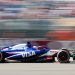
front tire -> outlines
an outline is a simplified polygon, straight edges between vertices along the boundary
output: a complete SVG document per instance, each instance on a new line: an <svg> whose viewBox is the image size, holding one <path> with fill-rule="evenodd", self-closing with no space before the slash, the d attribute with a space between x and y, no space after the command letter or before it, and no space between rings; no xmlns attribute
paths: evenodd
<svg viewBox="0 0 75 75"><path fill-rule="evenodd" d="M0 51L0 63L5 63L5 59L2 53Z"/></svg>

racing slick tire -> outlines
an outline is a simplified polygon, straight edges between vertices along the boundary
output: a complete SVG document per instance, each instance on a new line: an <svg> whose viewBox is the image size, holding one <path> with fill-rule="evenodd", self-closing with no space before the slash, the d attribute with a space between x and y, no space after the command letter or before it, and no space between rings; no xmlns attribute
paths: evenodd
<svg viewBox="0 0 75 75"><path fill-rule="evenodd" d="M70 61L69 62L70 56L70 54L68 50L62 50L57 53L57 58L60 63L69 63Z"/></svg>
<svg viewBox="0 0 75 75"><path fill-rule="evenodd" d="M5 58L4 58L2 53L0 51L0 63L5 63Z"/></svg>

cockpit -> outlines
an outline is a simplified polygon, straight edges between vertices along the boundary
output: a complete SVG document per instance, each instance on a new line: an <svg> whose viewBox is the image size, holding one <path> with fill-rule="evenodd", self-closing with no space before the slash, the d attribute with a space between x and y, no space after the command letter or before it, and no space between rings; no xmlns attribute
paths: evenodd
<svg viewBox="0 0 75 75"><path fill-rule="evenodd" d="M26 44L17 44L19 45L12 46L12 50L17 49L23 49L27 47Z"/></svg>
<svg viewBox="0 0 75 75"><path fill-rule="evenodd" d="M11 50L20 49L25 49L23 50L30 49L34 49L34 46L29 42L21 44L20 44L10 47L13 49Z"/></svg>

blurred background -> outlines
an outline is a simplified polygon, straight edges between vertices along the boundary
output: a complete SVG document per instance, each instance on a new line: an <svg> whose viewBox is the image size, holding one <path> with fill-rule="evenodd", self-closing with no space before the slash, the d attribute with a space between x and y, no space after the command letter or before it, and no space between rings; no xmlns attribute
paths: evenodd
<svg viewBox="0 0 75 75"><path fill-rule="evenodd" d="M53 40L66 41L75 41L75 1L73 0L0 0L0 37L1 45L4 40L4 39L8 39L7 41L9 41L9 38L12 39L12 38L16 39L18 38L23 39L40 40L48 40L55 41ZM9 42L7 43L11 44ZM24 42L23 40L21 41ZM6 42L4 42L6 43L8 42Z"/></svg>

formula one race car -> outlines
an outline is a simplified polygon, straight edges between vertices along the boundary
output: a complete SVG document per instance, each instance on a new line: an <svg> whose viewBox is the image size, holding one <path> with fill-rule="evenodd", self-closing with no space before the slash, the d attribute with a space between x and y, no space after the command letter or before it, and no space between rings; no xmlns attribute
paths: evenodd
<svg viewBox="0 0 75 75"><path fill-rule="evenodd" d="M45 46L33 46L31 42L27 42L27 43L15 45L10 47L4 47L0 52L0 62L6 62L10 60L13 60L23 62L35 62L33 63L38 62L55 62L55 57L57 57L58 61L61 63L68 63L70 58L70 54L68 50L64 49L58 50L53 50Z"/></svg>

